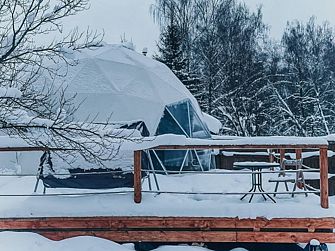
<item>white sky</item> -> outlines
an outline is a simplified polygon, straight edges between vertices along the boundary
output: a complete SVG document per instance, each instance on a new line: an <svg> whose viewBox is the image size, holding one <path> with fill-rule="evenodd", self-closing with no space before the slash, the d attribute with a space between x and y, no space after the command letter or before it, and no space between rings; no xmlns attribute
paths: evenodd
<svg viewBox="0 0 335 251"><path fill-rule="evenodd" d="M157 49L155 47L159 34L158 26L154 23L149 11L150 6L155 0L91 0L91 7L88 11L81 13L77 16L71 17L66 23L66 27L70 28L77 25L82 28L89 27L100 30L104 29L105 33L105 41L109 43L120 43L120 37L124 32L128 39L132 39L135 45L137 51L141 51L143 47L148 47L150 55ZM271 35L275 38L280 38L281 35L287 22L296 19L306 21L310 16L315 15L320 23L325 20L329 20L332 26L335 26L335 0L244 0L252 9L261 4L263 8L264 22L271 26Z"/></svg>
<svg viewBox="0 0 335 251"><path fill-rule="evenodd" d="M307 21L312 15L316 16L318 24L324 22L322 21L328 20L332 26L335 26L335 0L244 0L245 3L253 9L254 9L258 6L262 5L263 13L263 19L266 24L270 25L272 37L279 39L281 36L288 21L292 21L296 19L303 21Z"/></svg>

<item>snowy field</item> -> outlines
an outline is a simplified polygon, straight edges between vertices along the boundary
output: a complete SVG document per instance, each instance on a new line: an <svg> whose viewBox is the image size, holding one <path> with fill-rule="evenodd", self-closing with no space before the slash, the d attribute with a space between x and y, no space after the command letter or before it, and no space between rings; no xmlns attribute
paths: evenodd
<svg viewBox="0 0 335 251"><path fill-rule="evenodd" d="M98 194L62 196L59 194L73 193L100 192L115 192L121 190L87 190L65 189L48 189L46 195L42 195L43 186L40 184L38 191L35 195L33 191L36 181L36 177L0 177L0 184L1 194L12 195L24 194L28 196L0 197L0 217L77 216L186 216L233 217L248 218L265 217L269 218L282 217L335 217L335 197L330 197L330 209L322 209L320 205L320 197L310 193L307 198L302 194L295 195L293 199L290 194L277 195L275 204L270 200L265 201L260 195L255 195L251 203L248 203L248 197L241 201L241 195L231 195L171 194L143 193L142 204L134 204L132 189L121 189L125 193L115 194ZM250 174L221 174L206 174L158 175L158 180L161 191L188 192L194 193L203 192L247 192L251 185ZM264 190L270 192L274 190L275 183L267 182L272 177L277 177L277 174L263 174ZM148 190L148 184L146 179L143 185L143 190ZM279 191L284 191L284 185L280 184Z"/></svg>

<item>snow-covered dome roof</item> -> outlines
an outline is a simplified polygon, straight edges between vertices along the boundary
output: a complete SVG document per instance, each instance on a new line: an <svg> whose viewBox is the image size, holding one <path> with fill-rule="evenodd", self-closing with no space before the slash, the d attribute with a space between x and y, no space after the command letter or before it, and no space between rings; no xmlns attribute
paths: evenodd
<svg viewBox="0 0 335 251"><path fill-rule="evenodd" d="M177 78L167 66L159 62L120 45L104 45L103 47L91 50L85 50L80 53L75 53L74 57L78 60L78 64L67 69L67 74L65 80L61 80L63 84L67 86L67 93L77 93L77 100L83 101L77 113L78 119L85 119L89 114L93 116L97 115L97 121L105 121L109 116L112 121L144 121L151 135L155 134L158 125L162 116L165 107L173 103L189 100L200 119L204 121L202 113L196 100L183 84Z"/></svg>

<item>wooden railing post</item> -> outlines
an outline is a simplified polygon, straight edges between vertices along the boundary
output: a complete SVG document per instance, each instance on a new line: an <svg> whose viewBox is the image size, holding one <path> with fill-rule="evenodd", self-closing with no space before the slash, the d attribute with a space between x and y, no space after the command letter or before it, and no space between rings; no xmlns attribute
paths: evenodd
<svg viewBox="0 0 335 251"><path fill-rule="evenodd" d="M272 153L273 151L273 149L269 149L269 154L270 152L269 157L269 162L272 163L274 162L274 157Z"/></svg>
<svg viewBox="0 0 335 251"><path fill-rule="evenodd" d="M324 208L329 208L328 189L328 163L327 148L320 148L319 152L320 154L319 158L320 166L320 193L321 207Z"/></svg>
<svg viewBox="0 0 335 251"><path fill-rule="evenodd" d="M141 175L141 152L142 151L138 150L134 152L134 202L137 203L141 203L142 198L142 194Z"/></svg>
<svg viewBox="0 0 335 251"><path fill-rule="evenodd" d="M302 159L302 149L295 149L296 159L298 160Z"/></svg>
<svg viewBox="0 0 335 251"><path fill-rule="evenodd" d="M280 150L280 163L281 165L285 157L285 150L286 149L282 148Z"/></svg>

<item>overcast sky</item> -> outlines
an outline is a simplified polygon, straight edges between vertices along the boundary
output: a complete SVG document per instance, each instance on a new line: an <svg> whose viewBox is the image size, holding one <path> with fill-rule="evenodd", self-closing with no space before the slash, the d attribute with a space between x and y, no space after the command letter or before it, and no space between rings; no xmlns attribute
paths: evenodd
<svg viewBox="0 0 335 251"><path fill-rule="evenodd" d="M83 28L88 26L100 30L104 29L105 33L105 41L109 43L119 43L121 35L124 34L128 39L132 39L135 45L137 51L141 51L143 47L148 47L150 54L157 49L155 47L159 34L158 26L154 23L149 11L150 6L155 0L91 0L91 9L67 20L66 26L69 28L77 25ZM263 7L264 22L271 26L271 35L275 38L280 38L281 35L287 22L297 19L305 21L311 16L314 15L320 23L326 19L335 27L335 0L243 0L253 9L260 5L264 6Z"/></svg>

